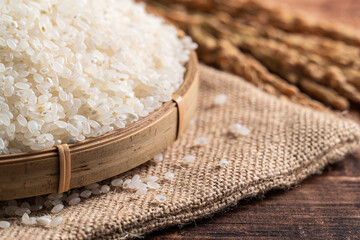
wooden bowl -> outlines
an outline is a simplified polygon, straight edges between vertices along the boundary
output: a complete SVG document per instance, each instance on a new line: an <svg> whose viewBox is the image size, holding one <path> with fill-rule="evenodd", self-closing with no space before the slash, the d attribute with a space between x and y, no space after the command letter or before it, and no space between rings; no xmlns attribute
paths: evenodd
<svg viewBox="0 0 360 240"><path fill-rule="evenodd" d="M185 128L193 117L195 113L198 94L198 62L196 54L192 52L187 67L184 82L180 88L174 95L182 98L183 108L179 108L177 103L173 101L165 103L160 108L143 118L123 129L116 130L99 137L93 138L77 143L68 145L70 151L71 159L69 166L69 174L64 176L60 151L58 147L37 151L0 156L0 200L8 200L59 192L59 187L63 178L69 178L69 188L77 188L115 176L143 164L172 144L177 138L179 128Z"/></svg>

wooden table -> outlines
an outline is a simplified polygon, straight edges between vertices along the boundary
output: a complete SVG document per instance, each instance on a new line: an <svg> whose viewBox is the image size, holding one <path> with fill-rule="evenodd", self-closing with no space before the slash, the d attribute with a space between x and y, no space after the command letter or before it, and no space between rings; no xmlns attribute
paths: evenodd
<svg viewBox="0 0 360 240"><path fill-rule="evenodd" d="M236 206L230 208L225 212L215 215L210 219L199 220L181 228L175 227L156 232L147 237L151 239L239 239L334 239L360 239L360 148L355 154L345 157L344 161L328 167L321 175L314 176L303 182L301 186L287 191L274 191L267 194L264 199L242 201ZM280 5L288 5L293 11L305 11L314 15L334 19L360 28L360 0L270 0Z"/></svg>

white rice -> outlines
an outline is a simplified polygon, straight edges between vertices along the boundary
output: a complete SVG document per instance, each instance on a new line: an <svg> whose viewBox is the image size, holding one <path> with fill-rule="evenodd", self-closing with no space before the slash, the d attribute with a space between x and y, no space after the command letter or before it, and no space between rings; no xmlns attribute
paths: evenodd
<svg viewBox="0 0 360 240"><path fill-rule="evenodd" d="M164 178L165 176L165 179L169 180L173 180L174 178L174 174L170 172L166 172Z"/></svg>
<svg viewBox="0 0 360 240"><path fill-rule="evenodd" d="M166 196L160 194L155 196L155 200L161 203L165 202L167 198L166 197Z"/></svg>
<svg viewBox="0 0 360 240"><path fill-rule="evenodd" d="M209 143L210 139L205 137L201 137L194 139L193 145L194 144L196 146L200 146L205 145Z"/></svg>
<svg viewBox="0 0 360 240"><path fill-rule="evenodd" d="M235 124L232 124L230 128L230 132L235 135L243 135L245 136L250 134L250 130L248 128L237 123L233 123Z"/></svg>
<svg viewBox="0 0 360 240"><path fill-rule="evenodd" d="M59 216L60 217L57 217L52 220L51 219L50 225L51 227L55 227L59 225L60 225L63 220L63 218Z"/></svg>
<svg viewBox="0 0 360 240"><path fill-rule="evenodd" d="M226 167L228 165L228 161L224 158L222 158L221 160L220 158L219 165L221 167Z"/></svg>
<svg viewBox="0 0 360 240"><path fill-rule="evenodd" d="M214 100L214 104L219 106L224 105L227 101L227 95L223 94L220 94L216 95L216 96Z"/></svg>
<svg viewBox="0 0 360 240"><path fill-rule="evenodd" d="M197 46L187 37L180 40L174 27L164 24L162 19L146 13L143 4L137 4L130 0L49 0L35 1L1 0L0 6L0 154L18 153L22 151L39 150L63 143L73 143L87 138L99 136L115 129L123 128L128 124L146 116L171 98L171 94L182 84L185 70L184 64L188 61L190 52Z"/></svg>
<svg viewBox="0 0 360 240"><path fill-rule="evenodd" d="M0 228L2 229L6 229L10 227L10 222L6 221L0 221Z"/></svg>

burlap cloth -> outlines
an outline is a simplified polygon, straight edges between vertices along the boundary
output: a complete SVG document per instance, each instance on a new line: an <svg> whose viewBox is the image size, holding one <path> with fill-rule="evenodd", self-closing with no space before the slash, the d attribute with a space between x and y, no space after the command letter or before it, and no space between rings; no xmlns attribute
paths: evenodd
<svg viewBox="0 0 360 240"><path fill-rule="evenodd" d="M135 196L133 192L123 190L111 191L109 194L91 198L74 207L68 207L58 214L64 218L64 222L57 228L27 227L15 222L8 230L0 230L0 236L4 239L113 239L141 236L154 230L177 224L182 224L220 211L226 207L237 203L241 199L262 194L271 189L287 188L304 180L307 176L319 172L326 164L341 160L343 155L356 149L360 138L360 128L356 123L333 114L314 111L268 95L237 77L202 66L200 67L201 85L198 111L195 122L175 144L164 153L164 161L160 163L149 162L125 174L131 176L138 173L143 177L155 175L160 177L161 188L155 191L151 191L142 197ZM250 135L235 138L228 134L229 128L234 123L239 123L251 129ZM225 93L228 97L228 102L222 107L212 107L214 96L219 93ZM191 147L196 137L207 137L211 139L208 145L198 148ZM180 163L183 155L196 154L196 161L186 166ZM168 200L160 205L153 201L155 193L166 195ZM218 168L219 158L227 157L229 163L227 167ZM163 175L168 171L173 172L176 177L171 181L164 181Z"/></svg>

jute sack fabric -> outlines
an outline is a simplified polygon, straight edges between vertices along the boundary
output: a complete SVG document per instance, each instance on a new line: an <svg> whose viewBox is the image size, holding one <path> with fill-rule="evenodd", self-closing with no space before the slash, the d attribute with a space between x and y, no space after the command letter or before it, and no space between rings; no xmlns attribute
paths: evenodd
<svg viewBox="0 0 360 240"><path fill-rule="evenodd" d="M359 143L360 129L356 123L331 113L319 112L293 104L287 101L277 99L255 88L238 77L203 66L200 67L201 85L198 112L194 124L190 126L176 143L164 153L164 161L160 163L149 162L123 175L124 179L135 174L140 174L142 178L148 176L159 176L160 189L149 191L146 195L138 196L127 190L116 190L101 196L82 201L79 205L68 207L57 215L64 217L63 224L55 228L27 227L15 222L9 229L0 231L1 239L110 239L131 238L144 235L154 230L177 224L182 224L220 211L230 205L236 204L241 199L258 195L275 188L287 188L300 182L310 175L321 171L325 165L340 160L347 153L355 150ZM249 128L251 132L246 136L235 137L228 133L232 123L238 123ZM223 106L213 106L213 98L220 93L228 95L228 102ZM193 147L193 140L198 137L210 137L210 143L201 147ZM194 162L184 165L181 160L184 156L193 154L197 158ZM155 203L154 198L155 194L164 194L167 198L166 203ZM175 178L171 181L165 181L163 176L167 172L174 172ZM219 167L220 158L226 158L229 163L226 167Z"/></svg>

